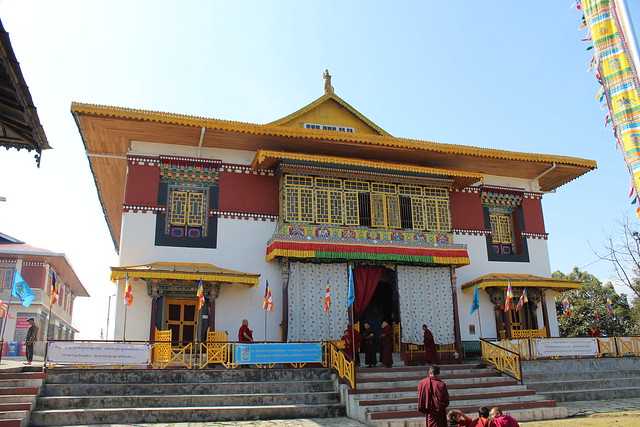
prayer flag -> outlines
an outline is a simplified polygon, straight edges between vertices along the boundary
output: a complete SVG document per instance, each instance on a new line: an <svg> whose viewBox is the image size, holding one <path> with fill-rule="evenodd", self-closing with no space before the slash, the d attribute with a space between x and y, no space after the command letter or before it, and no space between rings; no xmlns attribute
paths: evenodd
<svg viewBox="0 0 640 427"><path fill-rule="evenodd" d="M513 294L512 290L511 283L509 283L506 291L504 307L504 311L507 312L513 309Z"/></svg>
<svg viewBox="0 0 640 427"><path fill-rule="evenodd" d="M132 286L127 276L125 279L125 284L124 301L127 306L131 306L133 302L133 295Z"/></svg>
<svg viewBox="0 0 640 427"><path fill-rule="evenodd" d="M7 317L8 309L8 304L1 300L0 301L0 318L4 318Z"/></svg>
<svg viewBox="0 0 640 427"><path fill-rule="evenodd" d="M352 267L349 267L348 274L348 287L347 306L348 308L352 306L355 300L355 290L354 285L353 272Z"/></svg>
<svg viewBox="0 0 640 427"><path fill-rule="evenodd" d="M562 301L563 310L563 314L568 317L570 317L572 313L571 305L569 300L566 296Z"/></svg>
<svg viewBox="0 0 640 427"><path fill-rule="evenodd" d="M16 271L14 276L12 290L12 296L19 299L24 307L29 307L35 298L35 296L28 284L23 278L20 273Z"/></svg>
<svg viewBox="0 0 640 427"><path fill-rule="evenodd" d="M266 285L265 292L263 302L263 310L268 311L272 311L273 307L273 304L271 291L269 285L268 280L266 281Z"/></svg>
<svg viewBox="0 0 640 427"><path fill-rule="evenodd" d="M528 297L527 299L526 289L523 289L523 291L516 307L516 311L517 311L523 308L524 304L528 303Z"/></svg>
<svg viewBox="0 0 640 427"><path fill-rule="evenodd" d="M203 306L204 306L205 300L203 284L202 280L200 280L196 295L197 299L197 312L200 312Z"/></svg>
<svg viewBox="0 0 640 427"><path fill-rule="evenodd" d="M328 312L329 312L331 304L331 299L330 288L328 285L326 288L325 297L324 295L323 311Z"/></svg>
<svg viewBox="0 0 640 427"><path fill-rule="evenodd" d="M50 305L55 305L58 301L58 295L57 278L55 274L56 273L52 271L51 283L50 298Z"/></svg>
<svg viewBox="0 0 640 427"><path fill-rule="evenodd" d="M478 310L479 310L479 287L476 286L474 289L473 300L470 312L471 315Z"/></svg>
<svg viewBox="0 0 640 427"><path fill-rule="evenodd" d="M607 298L606 305L606 309L608 313L608 314L612 316L614 314L612 304L612 302L610 298Z"/></svg>

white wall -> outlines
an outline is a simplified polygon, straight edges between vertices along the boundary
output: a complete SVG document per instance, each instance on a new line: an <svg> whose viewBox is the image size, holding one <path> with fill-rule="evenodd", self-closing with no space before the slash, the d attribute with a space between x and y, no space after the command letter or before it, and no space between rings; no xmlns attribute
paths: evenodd
<svg viewBox="0 0 640 427"><path fill-rule="evenodd" d="M134 213L128 212L123 214L120 265L132 265L160 261L195 262L211 263L220 267L250 273L261 274L260 285L252 288L244 285L223 285L216 303L216 330L227 330L232 338L237 336L237 331L243 318L248 319L257 339L264 339L264 313L262 309L265 281L269 280L275 309L267 314L268 340L281 340L280 327L282 312L282 292L280 266L277 262L267 263L265 259L267 241L272 237L277 223L269 221L240 220L219 218L218 223L217 249L213 249L155 246L155 229L156 215L152 213ZM146 284L132 284L134 292L134 303L127 311L127 339L136 339L147 340L149 335L151 298L147 295ZM119 287L116 314L116 337L121 337L124 318L122 286Z"/></svg>
<svg viewBox="0 0 640 427"><path fill-rule="evenodd" d="M251 164L255 155L254 151L237 150L216 148L201 148L169 144L161 144L137 141L132 141L129 154L148 155L152 156L163 155L170 155L192 157L197 157L221 160L227 163L243 164L247 165Z"/></svg>
<svg viewBox="0 0 640 427"><path fill-rule="evenodd" d="M479 294L480 298L480 324L478 320L477 311L473 316L469 314L474 295L471 289L461 292L461 285L485 274L492 273L514 273L531 274L548 277L551 275L547 244L547 240L528 238L527 242L530 262L507 262L489 261L487 252L486 237L469 235L454 234L454 242L467 245L470 258L470 265L456 269L456 280L461 334L462 340L476 340L480 338L480 328L484 337L496 338L496 327L493 306L486 291L481 290ZM548 310L551 333L557 333L557 320L555 314L555 308ZM469 335L469 324L474 324L476 328L476 335ZM554 300L551 292L547 292L547 305ZM542 324L541 311L539 316L539 324Z"/></svg>

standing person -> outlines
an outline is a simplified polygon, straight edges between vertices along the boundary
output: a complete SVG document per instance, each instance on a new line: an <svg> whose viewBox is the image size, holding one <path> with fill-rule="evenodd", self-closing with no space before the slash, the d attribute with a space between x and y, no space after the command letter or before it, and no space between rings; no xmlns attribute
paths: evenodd
<svg viewBox="0 0 640 427"><path fill-rule="evenodd" d="M353 358L355 353L355 360L356 366L360 367L360 358L359 354L360 348L360 333L354 333L351 324L345 330L341 340L345 343L345 353L346 357L350 362Z"/></svg>
<svg viewBox="0 0 640 427"><path fill-rule="evenodd" d="M385 367L390 368L393 366L393 330L390 324L383 320L380 336L380 360Z"/></svg>
<svg viewBox="0 0 640 427"><path fill-rule="evenodd" d="M491 427L519 427L518 423L511 415L503 414L499 407L495 407L491 409L490 413Z"/></svg>
<svg viewBox="0 0 640 427"><path fill-rule="evenodd" d="M431 365L438 363L438 356L435 341L432 333L428 328L426 324L422 324L423 334L423 340L425 356L425 362Z"/></svg>
<svg viewBox="0 0 640 427"><path fill-rule="evenodd" d="M36 342L37 338L38 329L33 318L29 318L28 321L30 325L25 339L26 357L27 361L23 363L26 365L31 365L33 359L34 343Z"/></svg>
<svg viewBox="0 0 640 427"><path fill-rule="evenodd" d="M243 319L241 327L239 328L238 335L238 341L242 343L252 343L253 341L253 331L249 329L248 325L248 321L247 319Z"/></svg>
<svg viewBox="0 0 640 427"><path fill-rule="evenodd" d="M362 339L362 343L363 349L365 353L365 364L369 367L373 367L377 365L377 361L375 343L375 336L368 322L363 323Z"/></svg>
<svg viewBox="0 0 640 427"><path fill-rule="evenodd" d="M480 407L478 413L478 418L472 419L459 410L453 410L449 412L449 418L455 419L457 423L456 425L460 427L489 427L489 409L486 407Z"/></svg>
<svg viewBox="0 0 640 427"><path fill-rule="evenodd" d="M447 408L449 404L449 397L447 388L445 383L437 377L440 373L440 368L434 365L429 368L429 375L418 384L418 411L426 416L426 427L447 427Z"/></svg>

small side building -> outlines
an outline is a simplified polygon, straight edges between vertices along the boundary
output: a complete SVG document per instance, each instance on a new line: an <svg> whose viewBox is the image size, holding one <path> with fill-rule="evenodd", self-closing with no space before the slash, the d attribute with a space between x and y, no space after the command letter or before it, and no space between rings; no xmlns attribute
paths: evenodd
<svg viewBox="0 0 640 427"><path fill-rule="evenodd" d="M0 298L2 302L2 309L0 313L0 332L4 328L5 350L10 344L13 351L17 348L21 355L24 350L22 344L29 328L28 319L33 317L38 327L38 341L34 353L42 355L44 351L44 343L47 338L60 340L73 339L77 330L72 324L73 305L77 297L88 297L89 295L64 254L34 247L8 235L0 233ZM11 290L15 273L19 272L35 294L35 299L29 307L24 307L20 302L11 297ZM57 303L50 307L51 284L54 272L59 295ZM48 319L51 310L51 320Z"/></svg>

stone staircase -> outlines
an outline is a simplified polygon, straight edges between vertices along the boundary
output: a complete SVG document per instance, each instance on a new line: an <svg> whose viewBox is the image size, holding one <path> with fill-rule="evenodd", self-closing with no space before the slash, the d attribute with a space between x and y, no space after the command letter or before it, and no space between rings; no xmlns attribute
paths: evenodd
<svg viewBox="0 0 640 427"><path fill-rule="evenodd" d="M527 386L546 396L559 402L591 400L607 400L640 397L640 359L631 357L627 358L615 358L529 361L523 363L524 378Z"/></svg>
<svg viewBox="0 0 640 427"><path fill-rule="evenodd" d="M40 368L30 367L7 369L0 370L0 427L25 427L29 425L30 415L31 411L35 406L36 399L43 381L45 375Z"/></svg>
<svg viewBox="0 0 640 427"><path fill-rule="evenodd" d="M102 369L84 370L68 369L48 370L46 381L31 417L31 425L37 426L193 422L208 422L265 419L316 418L343 416L345 412L329 370L321 368L305 368L301 369L235 369L187 370L183 369L149 370L118 370Z"/></svg>
<svg viewBox="0 0 640 427"><path fill-rule="evenodd" d="M567 408L557 407L554 401L539 395L533 390L509 377L502 375L493 369L472 363L451 365L441 365L441 377L447 384L450 396L450 409L459 409L471 416L475 416L480 406L499 406L520 420L535 420L567 417ZM417 383L428 374L425 366L412 367L406 366L389 368L360 368L357 373L357 390L346 391L347 415L367 424L379 427L424 426L424 417L417 412Z"/></svg>

